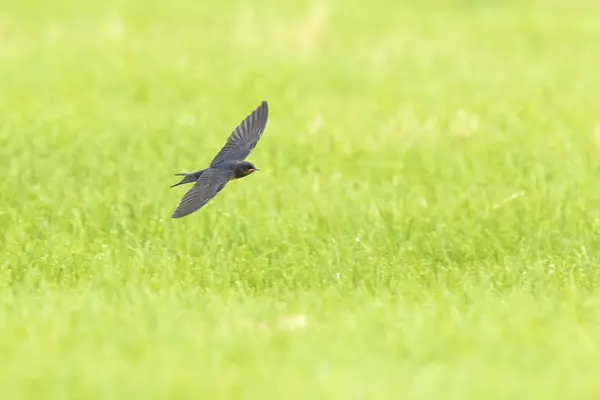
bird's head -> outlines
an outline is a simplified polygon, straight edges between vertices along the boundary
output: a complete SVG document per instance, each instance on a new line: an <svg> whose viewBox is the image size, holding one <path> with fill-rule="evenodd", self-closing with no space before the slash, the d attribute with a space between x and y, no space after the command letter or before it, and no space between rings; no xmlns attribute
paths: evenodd
<svg viewBox="0 0 600 400"><path fill-rule="evenodd" d="M259 169L255 167L252 163L244 161L240 162L235 166L234 171L236 178L243 177L251 174L259 170Z"/></svg>

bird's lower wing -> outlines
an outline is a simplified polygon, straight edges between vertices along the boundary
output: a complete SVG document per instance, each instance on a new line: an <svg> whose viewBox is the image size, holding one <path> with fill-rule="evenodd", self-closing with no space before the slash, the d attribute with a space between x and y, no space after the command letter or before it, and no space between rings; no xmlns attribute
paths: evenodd
<svg viewBox="0 0 600 400"><path fill-rule="evenodd" d="M222 190L233 175L233 172L229 170L209 168L205 171L190 190L185 194L175 212L173 213L172 218L178 218L186 216L198 210L211 200L218 192Z"/></svg>

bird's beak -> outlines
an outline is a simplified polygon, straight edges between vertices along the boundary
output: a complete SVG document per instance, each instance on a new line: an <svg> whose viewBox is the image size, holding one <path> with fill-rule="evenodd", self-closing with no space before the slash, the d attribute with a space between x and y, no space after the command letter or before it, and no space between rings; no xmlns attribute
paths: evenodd
<svg viewBox="0 0 600 400"><path fill-rule="evenodd" d="M249 170L249 173L252 173L258 171L260 170L257 168L253 168Z"/></svg>

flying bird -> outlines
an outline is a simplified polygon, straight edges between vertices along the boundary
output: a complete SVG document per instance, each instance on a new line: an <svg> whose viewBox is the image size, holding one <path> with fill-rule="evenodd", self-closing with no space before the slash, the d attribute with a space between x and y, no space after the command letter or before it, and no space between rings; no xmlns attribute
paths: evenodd
<svg viewBox="0 0 600 400"><path fill-rule="evenodd" d="M221 191L230 180L242 178L259 170L252 163L245 160L262 136L268 117L268 104L264 100L258 107L239 124L231 134L226 143L214 158L208 168L196 172L175 174L184 177L180 182L171 186L172 187L194 182L194 186L185 194L171 218L180 218L188 215L198 210L206 204Z"/></svg>

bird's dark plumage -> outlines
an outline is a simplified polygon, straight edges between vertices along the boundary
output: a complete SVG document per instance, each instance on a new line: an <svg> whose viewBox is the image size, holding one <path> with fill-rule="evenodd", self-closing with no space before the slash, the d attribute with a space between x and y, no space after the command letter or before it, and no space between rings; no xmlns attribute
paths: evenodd
<svg viewBox="0 0 600 400"><path fill-rule="evenodd" d="M214 158L209 167L214 167L227 160L244 160L255 146L261 137L265 128L268 116L268 105L264 100L259 107L241 122L237 128L232 133L224 146Z"/></svg>
<svg viewBox="0 0 600 400"><path fill-rule="evenodd" d="M268 107L267 102L263 101L260 106L241 122L232 133L224 146L214 158L211 163L209 168L192 173L176 174L184 177L180 182L171 186L172 187L188 183L195 182L194 186L185 194L171 218L178 218L186 216L198 210L212 199L217 193L223 189L229 180L242 178L258 170L253 164L244 160L250 153L261 137L265 128L268 116Z"/></svg>
<svg viewBox="0 0 600 400"><path fill-rule="evenodd" d="M179 173L174 175L178 176L182 176L184 177L180 182L170 186L172 187L170 188L177 186L188 183L196 182L205 170L201 170L193 173Z"/></svg>
<svg viewBox="0 0 600 400"><path fill-rule="evenodd" d="M196 182L194 186L185 194L172 217L179 218L190 214L196 211L210 201L218 192L222 190L233 175L233 171L226 169L218 169L208 168Z"/></svg>

